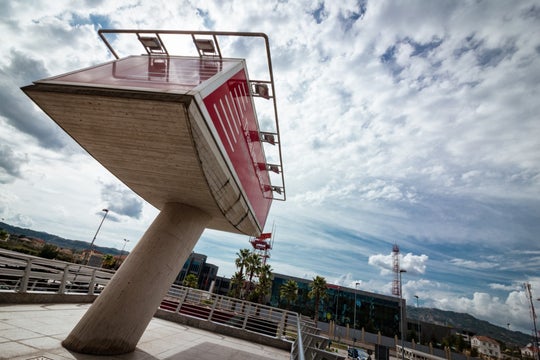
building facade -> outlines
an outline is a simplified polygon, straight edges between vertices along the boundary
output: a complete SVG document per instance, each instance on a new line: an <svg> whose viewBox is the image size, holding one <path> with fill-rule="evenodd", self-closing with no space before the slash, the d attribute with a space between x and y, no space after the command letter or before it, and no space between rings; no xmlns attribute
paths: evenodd
<svg viewBox="0 0 540 360"><path fill-rule="evenodd" d="M192 252L184 264L174 283L178 285L182 285L184 280L187 275L192 274L196 276L198 280L198 287L199 289L208 291L217 278L218 266L206 262L207 258L207 255Z"/></svg>
<svg viewBox="0 0 540 360"><path fill-rule="evenodd" d="M520 349L522 357L524 358L531 359L538 359L538 355L540 351L539 347L532 344L528 344L528 345Z"/></svg>
<svg viewBox="0 0 540 360"><path fill-rule="evenodd" d="M497 341L486 336L473 336L471 339L471 347L477 350L480 357L488 359L497 359L501 358L501 354L500 347L499 343Z"/></svg>
<svg viewBox="0 0 540 360"><path fill-rule="evenodd" d="M338 325L359 329L363 328L368 332L376 333L380 331L382 335L392 337L396 335L400 336L400 302L399 298L328 284L327 289L327 298L321 300L317 312L317 320L326 322L333 321ZM293 277L274 273L270 301L271 306L286 308L286 301L280 298L280 287L289 280L294 280L298 285L298 297L289 310L298 312L311 318L315 317L315 306L314 299L310 299L308 295L312 280ZM406 320L406 314L404 310L404 317Z"/></svg>
<svg viewBox="0 0 540 360"><path fill-rule="evenodd" d="M230 289L231 285L231 281L230 279L225 277L217 276L216 279L214 288L212 292L219 295L223 295L228 296L229 294Z"/></svg>

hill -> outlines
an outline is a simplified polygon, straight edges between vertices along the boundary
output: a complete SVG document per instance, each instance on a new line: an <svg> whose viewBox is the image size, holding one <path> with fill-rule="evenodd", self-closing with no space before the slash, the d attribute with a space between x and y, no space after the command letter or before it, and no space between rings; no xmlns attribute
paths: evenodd
<svg viewBox="0 0 540 360"><path fill-rule="evenodd" d="M1 222L0 223L0 228L15 236L22 235L29 237L38 238L43 240L48 243L55 245L61 248L74 249L72 250L81 251L90 248L90 242L66 239L61 237L43 232L14 226ZM119 255L121 251L115 248L105 247L98 246L94 243L94 249L104 254Z"/></svg>
<svg viewBox="0 0 540 360"><path fill-rule="evenodd" d="M478 319L466 313L459 313L451 311L447 311L431 308L418 308L407 305L407 316L410 321L418 321L450 327L479 335L484 335L506 344L506 346L516 345L522 347L531 342L530 336L518 331L514 331L495 325L483 320Z"/></svg>

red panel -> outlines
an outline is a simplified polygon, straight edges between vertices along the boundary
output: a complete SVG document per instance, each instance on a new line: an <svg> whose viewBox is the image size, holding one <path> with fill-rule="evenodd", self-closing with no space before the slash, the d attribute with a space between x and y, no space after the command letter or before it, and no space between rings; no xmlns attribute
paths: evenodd
<svg viewBox="0 0 540 360"><path fill-rule="evenodd" d="M258 164L266 162L261 143L257 137L250 136L254 133L258 133L258 127L255 112L252 106L245 69L242 69L204 99L204 103L237 175L252 207L259 224L264 227L272 199L272 193L270 189L270 180L266 170L261 170Z"/></svg>
<svg viewBox="0 0 540 360"><path fill-rule="evenodd" d="M181 91L189 91L216 74L233 66L240 61L236 60L204 61L199 58L177 57L162 57L133 56L48 79L57 82L74 83L97 86L104 85L118 88L147 89L166 91L170 90Z"/></svg>

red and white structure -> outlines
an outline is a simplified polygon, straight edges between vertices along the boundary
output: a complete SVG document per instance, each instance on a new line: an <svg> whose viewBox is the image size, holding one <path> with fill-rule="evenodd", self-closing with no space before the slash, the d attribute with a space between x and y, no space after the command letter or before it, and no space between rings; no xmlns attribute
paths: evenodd
<svg viewBox="0 0 540 360"><path fill-rule="evenodd" d="M392 294L396 296L401 296L401 286L400 269L399 258L400 250L398 245L394 244L393 246L392 255L393 266L394 278L392 286Z"/></svg>
<svg viewBox="0 0 540 360"><path fill-rule="evenodd" d="M133 351L160 302L205 228L209 228L260 237L273 200L286 200L282 166L279 127L269 43L266 34L195 31L134 30L100 30L99 34L114 57L110 62L38 81L22 90L92 156L131 189L161 212L138 243L110 283L62 344L75 352L108 355ZM260 44L256 66L265 75L251 80L245 59L223 57L222 50ZM128 49L128 56L120 57L116 49ZM145 52L141 55L129 55L129 51ZM268 127L261 130L260 123Z"/></svg>
<svg viewBox="0 0 540 360"><path fill-rule="evenodd" d="M262 261L262 265L265 265L270 257L270 252L273 247L273 240L272 233L263 233L257 237L250 238L250 242L253 248L253 252L257 254L261 257Z"/></svg>

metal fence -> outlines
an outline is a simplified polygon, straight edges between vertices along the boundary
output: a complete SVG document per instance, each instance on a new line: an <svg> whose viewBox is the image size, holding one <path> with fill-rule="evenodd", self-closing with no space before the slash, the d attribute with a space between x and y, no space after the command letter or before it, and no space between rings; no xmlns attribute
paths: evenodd
<svg viewBox="0 0 540 360"><path fill-rule="evenodd" d="M0 291L31 292L66 294L98 294L102 291L114 274L114 271L60 261L46 259L2 249L0 249Z"/></svg>
<svg viewBox="0 0 540 360"><path fill-rule="evenodd" d="M291 359L297 360L312 359L343 359L343 357L325 350L329 339L319 335L320 330L313 327L313 321L299 316L297 313L285 310L182 286L172 285L160 305L160 309L216 323L278 339L291 342ZM6 250L0 248L0 292L99 295L114 275L114 271L55 260L51 260Z"/></svg>
<svg viewBox="0 0 540 360"><path fill-rule="evenodd" d="M221 295L214 294L209 292L176 285L172 285L160 306L161 309L170 311L206 320L239 328L282 339L295 339L297 334L298 315L297 313Z"/></svg>
<svg viewBox="0 0 540 360"><path fill-rule="evenodd" d="M320 335L320 329L316 328L313 320L298 315L298 313L225 296L213 294L205 291L172 285L160 306L161 309L184 315L190 316L260 334L274 338L292 341L291 352L291 360L318 359L345 359L340 355L326 350L330 343L328 337Z"/></svg>

